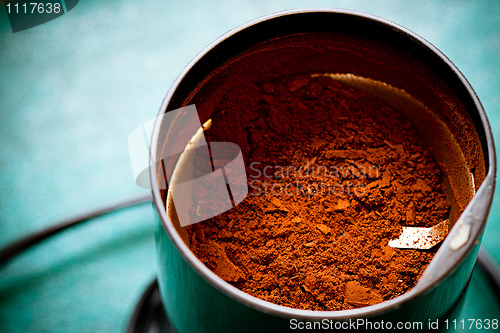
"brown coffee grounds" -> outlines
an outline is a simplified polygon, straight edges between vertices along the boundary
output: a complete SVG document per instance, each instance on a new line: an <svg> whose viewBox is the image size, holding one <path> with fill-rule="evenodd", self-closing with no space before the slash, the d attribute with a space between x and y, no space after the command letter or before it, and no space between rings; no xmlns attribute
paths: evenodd
<svg viewBox="0 0 500 333"><path fill-rule="evenodd" d="M213 126L205 135L211 141L232 141L241 147L247 167L249 194L245 200L232 210L214 218L189 227L190 247L197 257L221 278L247 293L264 300L289 307L312 310L343 310L375 304L402 294L411 289L436 252L436 248L428 251L395 249L388 246L388 241L398 237L402 226L431 226L446 219L450 210L441 186L442 174L430 151L421 141L411 123L402 115L371 95L324 77L286 77L263 83L248 82L227 92L218 104L212 118Z"/></svg>

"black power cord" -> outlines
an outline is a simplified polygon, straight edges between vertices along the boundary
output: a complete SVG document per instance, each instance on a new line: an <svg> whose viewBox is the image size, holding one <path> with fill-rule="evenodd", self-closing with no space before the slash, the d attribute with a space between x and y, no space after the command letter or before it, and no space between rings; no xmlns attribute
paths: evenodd
<svg viewBox="0 0 500 333"><path fill-rule="evenodd" d="M477 262L482 269L483 269L487 276L495 291L497 298L500 296L500 268L488 251L483 247L481 247L478 255Z"/></svg>
<svg viewBox="0 0 500 333"><path fill-rule="evenodd" d="M107 206L103 207L75 217L54 225L34 234L26 237L13 243L0 251L0 266L4 264L22 252L50 237L74 226L81 224L95 218L123 209L143 204L151 201L151 197L148 195L143 195L131 199Z"/></svg>
<svg viewBox="0 0 500 333"><path fill-rule="evenodd" d="M148 286L137 304L135 309L131 317L127 328L126 333L170 333L175 332L170 323L164 309L159 291L157 279L155 278Z"/></svg>

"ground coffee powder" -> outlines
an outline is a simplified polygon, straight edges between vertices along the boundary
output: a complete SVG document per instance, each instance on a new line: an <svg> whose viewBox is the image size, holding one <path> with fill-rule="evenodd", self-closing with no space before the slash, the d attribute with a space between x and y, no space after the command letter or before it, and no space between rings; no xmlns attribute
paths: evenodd
<svg viewBox="0 0 500 333"><path fill-rule="evenodd" d="M228 91L219 102L212 117L212 128L204 134L211 141L232 141L241 147L247 168L250 195L235 208L215 218L188 227L190 248L203 263L223 279L249 294L264 300L289 307L312 310L343 310L375 304L398 296L412 288L436 252L436 248L427 251L394 249L387 245L389 240L397 238L402 226L432 226L447 218L450 208L441 186L442 174L430 151L419 138L413 126L404 116L373 96L325 77L296 76L280 78L267 82L247 82Z"/></svg>

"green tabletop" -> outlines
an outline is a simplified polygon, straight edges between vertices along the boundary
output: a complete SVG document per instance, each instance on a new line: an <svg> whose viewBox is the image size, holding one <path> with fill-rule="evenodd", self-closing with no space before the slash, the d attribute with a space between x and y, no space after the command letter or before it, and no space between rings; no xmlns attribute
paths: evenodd
<svg viewBox="0 0 500 333"><path fill-rule="evenodd" d="M185 65L208 44L226 31L249 20L280 10L305 7L334 7L358 10L384 17L408 28L427 39L445 53L468 78L486 109L497 143L500 138L500 3L496 1L287 1L183 1L81 0L71 11L51 21L24 31L12 33L4 6L0 9L0 247L66 218L146 192L135 185L129 163L127 137L132 129L155 115L167 90ZM156 273L152 207L144 205L100 218L56 236L22 254L0 269L0 332L123 332L137 301ZM482 271L475 270L459 319L500 319L500 304ZM489 219L483 243L500 263L500 208L497 194Z"/></svg>

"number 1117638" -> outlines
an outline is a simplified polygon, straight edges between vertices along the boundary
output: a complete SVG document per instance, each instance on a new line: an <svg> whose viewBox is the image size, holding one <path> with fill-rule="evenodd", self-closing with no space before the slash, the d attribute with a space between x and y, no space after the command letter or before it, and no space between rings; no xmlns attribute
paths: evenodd
<svg viewBox="0 0 500 333"><path fill-rule="evenodd" d="M456 320L458 319L451 320L447 319L443 321L445 329L452 329L456 330L460 329L465 330L498 330L499 326L499 319L466 319Z"/></svg>
<svg viewBox="0 0 500 333"><path fill-rule="evenodd" d="M14 3L6 3L6 7L8 14L50 14L54 13L56 14L60 13L62 9L60 3L56 2L53 3L49 2L45 3L39 2L34 2L26 3L26 2L21 4L17 3L13 4Z"/></svg>

